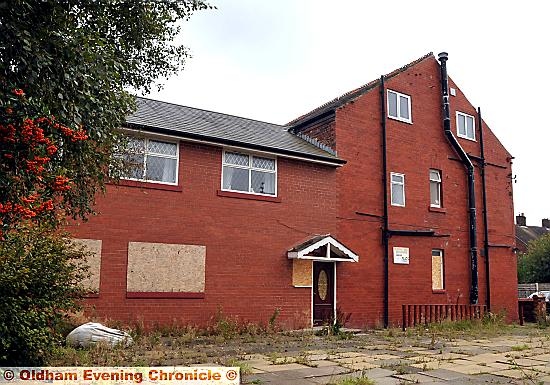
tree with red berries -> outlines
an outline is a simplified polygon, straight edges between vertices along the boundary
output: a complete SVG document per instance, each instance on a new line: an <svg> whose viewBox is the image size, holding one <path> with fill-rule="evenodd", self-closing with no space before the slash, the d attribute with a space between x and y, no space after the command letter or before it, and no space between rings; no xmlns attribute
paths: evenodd
<svg viewBox="0 0 550 385"><path fill-rule="evenodd" d="M159 79L168 77L182 69L189 50L173 42L180 31L180 21L187 20L193 12L210 7L201 0L0 0L0 364L42 364L59 340L54 326L65 313L73 309L82 291L78 286L83 272L78 261L86 253L75 248L60 229L68 218L86 218L92 211L94 198L103 188L107 178L116 178L123 166L112 159L114 150L125 144L118 130L134 107L134 98L127 90L146 93Z"/></svg>

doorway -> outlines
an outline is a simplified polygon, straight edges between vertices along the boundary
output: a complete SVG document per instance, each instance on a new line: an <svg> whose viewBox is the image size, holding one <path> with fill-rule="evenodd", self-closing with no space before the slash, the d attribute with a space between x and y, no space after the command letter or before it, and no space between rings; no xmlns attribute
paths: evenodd
<svg viewBox="0 0 550 385"><path fill-rule="evenodd" d="M335 306L335 262L321 262L315 261L313 264L313 325L316 326L328 324L334 320Z"/></svg>

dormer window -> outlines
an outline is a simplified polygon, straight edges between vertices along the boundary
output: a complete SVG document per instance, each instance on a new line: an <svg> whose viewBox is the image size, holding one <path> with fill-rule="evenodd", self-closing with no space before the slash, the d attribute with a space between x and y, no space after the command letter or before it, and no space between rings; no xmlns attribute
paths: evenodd
<svg viewBox="0 0 550 385"><path fill-rule="evenodd" d="M405 122L412 123L411 110L411 97L407 95L395 91L389 90L387 92L387 99L388 117L394 119Z"/></svg>

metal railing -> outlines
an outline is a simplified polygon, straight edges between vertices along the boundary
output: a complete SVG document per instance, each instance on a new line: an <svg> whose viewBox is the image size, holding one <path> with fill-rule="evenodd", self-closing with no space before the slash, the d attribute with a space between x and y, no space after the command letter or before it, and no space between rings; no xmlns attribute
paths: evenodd
<svg viewBox="0 0 550 385"><path fill-rule="evenodd" d="M486 305L452 304L404 304L402 307L402 327L404 332L407 328L422 324L429 325L427 324L445 321L455 321L481 319L486 312Z"/></svg>

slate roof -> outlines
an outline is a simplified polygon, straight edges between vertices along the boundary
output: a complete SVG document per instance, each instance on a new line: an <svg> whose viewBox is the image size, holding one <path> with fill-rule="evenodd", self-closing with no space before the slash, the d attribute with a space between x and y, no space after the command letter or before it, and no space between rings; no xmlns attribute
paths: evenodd
<svg viewBox="0 0 550 385"><path fill-rule="evenodd" d="M295 119L287 124L294 127L306 122L314 119L328 112L340 107L362 95L379 85L381 79L376 79L358 88L348 92L334 99ZM391 78L403 72L409 68L417 64L430 57L434 57L433 52L429 52L429 53L400 68L395 70L388 74L384 75L385 80Z"/></svg>
<svg viewBox="0 0 550 385"><path fill-rule="evenodd" d="M517 243L517 246L520 251L524 252L527 250L527 246L529 242L539 238L544 235L550 233L550 229L545 227L537 226L526 226L516 225L515 227Z"/></svg>
<svg viewBox="0 0 550 385"><path fill-rule="evenodd" d="M128 128L133 128L180 136L184 138L203 140L226 145L240 146L253 149L273 152L284 155L298 156L319 161L325 161L337 164L342 164L346 162L328 151L324 150L289 132L288 127L270 123L169 103L136 96L137 111L126 119Z"/></svg>

